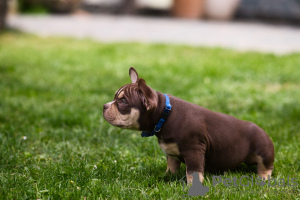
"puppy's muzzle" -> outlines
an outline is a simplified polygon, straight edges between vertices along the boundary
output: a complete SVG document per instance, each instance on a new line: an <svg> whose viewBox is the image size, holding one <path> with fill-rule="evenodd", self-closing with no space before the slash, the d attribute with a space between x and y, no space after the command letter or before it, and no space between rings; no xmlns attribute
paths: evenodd
<svg viewBox="0 0 300 200"><path fill-rule="evenodd" d="M103 107L103 113L109 108L109 104L105 104Z"/></svg>

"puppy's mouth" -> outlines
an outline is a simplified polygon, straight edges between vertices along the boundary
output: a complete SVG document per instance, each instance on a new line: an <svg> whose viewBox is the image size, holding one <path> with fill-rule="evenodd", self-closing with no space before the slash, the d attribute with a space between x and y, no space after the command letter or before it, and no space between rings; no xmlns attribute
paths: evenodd
<svg viewBox="0 0 300 200"><path fill-rule="evenodd" d="M111 107L103 110L103 115L106 121L110 123L110 124L119 128L124 129L139 130L139 125L137 121L139 116L139 111L136 109L132 108L130 114L125 114L125 115L118 112L115 107Z"/></svg>
<svg viewBox="0 0 300 200"><path fill-rule="evenodd" d="M130 127L130 126L122 124L115 124L107 120L110 124L116 127L123 129L129 129L138 131L140 129Z"/></svg>
<svg viewBox="0 0 300 200"><path fill-rule="evenodd" d="M125 126L123 125L111 124L113 125L120 128L125 128Z"/></svg>
<svg viewBox="0 0 300 200"><path fill-rule="evenodd" d="M108 123L109 122L111 125L124 129L125 127L125 125L120 124L116 124L109 120L104 116L104 117Z"/></svg>

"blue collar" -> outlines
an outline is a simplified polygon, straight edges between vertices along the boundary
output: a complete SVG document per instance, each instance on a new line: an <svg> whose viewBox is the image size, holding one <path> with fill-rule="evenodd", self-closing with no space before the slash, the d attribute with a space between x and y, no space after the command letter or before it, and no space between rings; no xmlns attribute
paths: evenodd
<svg viewBox="0 0 300 200"><path fill-rule="evenodd" d="M153 136L157 133L160 132L161 128L169 115L172 107L170 103L170 101L169 97L165 94L164 95L166 99L165 106L165 107L161 117L159 121L152 131L153 132L142 132L141 135L143 137L148 137Z"/></svg>

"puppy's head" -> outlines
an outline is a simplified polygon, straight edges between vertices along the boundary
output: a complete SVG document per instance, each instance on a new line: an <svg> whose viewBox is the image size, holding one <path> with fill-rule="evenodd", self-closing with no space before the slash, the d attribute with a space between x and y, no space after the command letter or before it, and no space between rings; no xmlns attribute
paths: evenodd
<svg viewBox="0 0 300 200"><path fill-rule="evenodd" d="M129 73L132 83L124 85L119 89L115 92L114 100L108 103L103 106L103 115L106 120L111 124L118 127L128 129L137 130L141 130L140 118L145 117L150 113L154 111L157 106L157 95L155 91L151 88L147 86L144 79L139 78L137 71L132 67L129 69Z"/></svg>

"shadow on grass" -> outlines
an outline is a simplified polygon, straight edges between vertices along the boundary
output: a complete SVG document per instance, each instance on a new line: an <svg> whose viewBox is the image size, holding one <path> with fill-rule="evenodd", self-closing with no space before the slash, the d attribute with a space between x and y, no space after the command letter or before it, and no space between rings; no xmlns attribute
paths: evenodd
<svg viewBox="0 0 300 200"><path fill-rule="evenodd" d="M18 29L10 27L5 27L5 28L1 33L0 31L0 35L3 34L22 34L20 33L25 34L23 32Z"/></svg>
<svg viewBox="0 0 300 200"><path fill-rule="evenodd" d="M160 182L169 183L174 182L178 182L182 180L186 181L185 177L186 175L186 165L182 164L180 169L177 173L173 174L170 171L166 173L166 165L162 165L156 166L156 170L153 170L153 167L146 167L144 173L150 174L152 176L157 177L157 181ZM207 177L220 176L227 175L231 175L235 176L235 174L239 176L242 174L244 175L255 174L256 174L257 170L257 169L256 165L248 165L244 163L241 164L241 165L234 169L225 171L207 170L205 171L204 175L205 179Z"/></svg>

